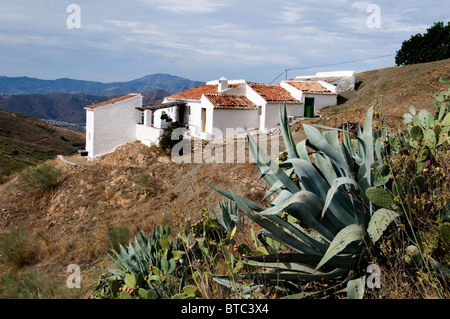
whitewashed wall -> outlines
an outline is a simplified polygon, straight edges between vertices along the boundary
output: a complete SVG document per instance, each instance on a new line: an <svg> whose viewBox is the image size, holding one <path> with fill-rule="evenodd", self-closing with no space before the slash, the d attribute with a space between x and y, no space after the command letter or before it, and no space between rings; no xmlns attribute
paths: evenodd
<svg viewBox="0 0 450 319"><path fill-rule="evenodd" d="M140 141L143 144L149 146L155 145L159 144L159 139L161 136L164 130L156 128L138 124L136 124L136 139Z"/></svg>
<svg viewBox="0 0 450 319"><path fill-rule="evenodd" d="M249 129L254 129L259 127L259 118L257 109L219 109L215 108L213 114L213 126L218 129L222 132L223 136L227 136L227 128L231 131L235 130L237 132L239 128L242 132L245 128Z"/></svg>
<svg viewBox="0 0 450 319"><path fill-rule="evenodd" d="M119 146L136 140L136 124L141 122L142 112L137 110L136 107L142 107L142 95L138 94L125 100L92 109L86 108L86 148L89 158L93 158L110 153Z"/></svg>
<svg viewBox="0 0 450 319"><path fill-rule="evenodd" d="M304 93L303 96L303 103L305 102L305 98L308 97L314 98L314 114L316 113L315 112L320 110L325 107L337 105L337 95L333 94L320 94Z"/></svg>

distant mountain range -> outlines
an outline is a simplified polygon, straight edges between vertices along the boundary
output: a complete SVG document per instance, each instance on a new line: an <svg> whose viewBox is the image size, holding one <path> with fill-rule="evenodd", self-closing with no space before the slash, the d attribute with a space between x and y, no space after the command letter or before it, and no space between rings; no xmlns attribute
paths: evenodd
<svg viewBox="0 0 450 319"><path fill-rule="evenodd" d="M7 95L16 94L47 94L56 92L61 93L73 94L80 93L97 96L113 96L124 95L132 92L137 93L142 93L154 89L159 89L172 94L180 92L198 86L204 82L195 81L171 75L158 73L160 74L148 75L141 78L126 82L116 82L106 83L71 79L65 78L53 80L45 80L27 77L12 77L0 76L0 94Z"/></svg>
<svg viewBox="0 0 450 319"><path fill-rule="evenodd" d="M165 74L155 74L127 82L104 83L69 79L44 80L26 77L10 77L0 76L0 109L27 115L39 119L62 121L70 123L85 123L85 106L98 103L114 97L131 93L142 93L144 104L160 103L166 96L195 87L203 83Z"/></svg>

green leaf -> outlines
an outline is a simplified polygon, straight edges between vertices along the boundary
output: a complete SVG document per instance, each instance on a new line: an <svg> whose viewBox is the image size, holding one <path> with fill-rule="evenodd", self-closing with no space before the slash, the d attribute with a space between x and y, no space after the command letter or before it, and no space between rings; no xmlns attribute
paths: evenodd
<svg viewBox="0 0 450 319"><path fill-rule="evenodd" d="M363 299L364 294L365 290L365 276L363 276L363 277L348 281L346 290L348 299Z"/></svg>
<svg viewBox="0 0 450 319"><path fill-rule="evenodd" d="M125 277L125 283L129 288L133 288L135 287L137 283L136 276L132 273L128 273Z"/></svg>
<svg viewBox="0 0 450 319"><path fill-rule="evenodd" d="M171 252L172 256L172 259L176 261L177 260L181 259L186 253L185 251L173 251Z"/></svg>
<svg viewBox="0 0 450 319"><path fill-rule="evenodd" d="M205 244L204 239L199 239L197 240L198 244L198 245L202 252L206 255L210 254L209 253L209 251L206 245Z"/></svg>
<svg viewBox="0 0 450 319"><path fill-rule="evenodd" d="M410 134L413 139L416 140L422 139L424 135L423 132L422 128L419 126L411 126L410 130Z"/></svg>
<svg viewBox="0 0 450 319"><path fill-rule="evenodd" d="M163 238L160 239L160 244L163 249L165 250L169 250L171 248L171 244L167 239Z"/></svg>
<svg viewBox="0 0 450 319"><path fill-rule="evenodd" d="M144 299L157 299L157 297L153 291L149 290L148 291L142 288L139 288L138 291L139 296Z"/></svg>
<svg viewBox="0 0 450 319"><path fill-rule="evenodd" d="M430 149L434 149L436 146L436 137L435 132L431 129L427 129L424 134L424 140L426 144Z"/></svg>
<svg viewBox="0 0 450 319"><path fill-rule="evenodd" d="M444 118L442 122L442 126L450 126L450 113L448 113Z"/></svg>
<svg viewBox="0 0 450 319"><path fill-rule="evenodd" d="M374 186L382 186L384 185L390 180L391 170L389 166L390 165L382 165L377 171L375 175L374 184Z"/></svg>
<svg viewBox="0 0 450 319"><path fill-rule="evenodd" d="M381 188L373 187L371 187L366 190L366 195L372 203L380 207L389 209L393 207L395 204L394 200L389 192Z"/></svg>
<svg viewBox="0 0 450 319"><path fill-rule="evenodd" d="M434 126L434 118L432 114L428 111L424 110L421 110L419 113L419 120L422 127L427 128L433 128Z"/></svg>
<svg viewBox="0 0 450 319"><path fill-rule="evenodd" d="M186 285L188 286L183 287L183 291L187 296L191 296L194 298L201 298L202 296L202 295L198 287L196 286L190 285Z"/></svg>
<svg viewBox="0 0 450 319"><path fill-rule="evenodd" d="M128 293L124 291L122 291L119 296L120 296L121 299L132 299L131 295Z"/></svg>
<svg viewBox="0 0 450 319"><path fill-rule="evenodd" d="M168 261L164 256L161 260L161 264L162 270L164 273L165 274L167 274L169 270L169 263Z"/></svg>
<svg viewBox="0 0 450 319"><path fill-rule="evenodd" d="M381 236L391 222L400 215L392 210L384 209L378 209L373 215L368 225L367 232L374 244Z"/></svg>
<svg viewBox="0 0 450 319"><path fill-rule="evenodd" d="M410 124L412 121L414 116L412 114L406 113L403 115L404 120L403 121L403 122L405 125Z"/></svg>
<svg viewBox="0 0 450 319"><path fill-rule="evenodd" d="M315 269L317 270L325 264L329 260L345 249L349 244L355 241L361 241L363 238L363 230L360 224L353 224L346 227L339 232L335 237L331 243L327 251Z"/></svg>

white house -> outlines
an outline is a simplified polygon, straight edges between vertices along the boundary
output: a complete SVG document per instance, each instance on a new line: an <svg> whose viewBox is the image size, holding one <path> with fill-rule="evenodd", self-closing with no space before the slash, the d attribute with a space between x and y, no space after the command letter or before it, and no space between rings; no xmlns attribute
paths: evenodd
<svg viewBox="0 0 450 319"><path fill-rule="evenodd" d="M107 101L85 107L86 111L86 148L89 158L93 158L113 152L116 147L120 145L125 144L136 139L136 125L140 120L141 113L135 108L142 105L142 95L133 93Z"/></svg>
<svg viewBox="0 0 450 319"><path fill-rule="evenodd" d="M356 73L353 71L336 71L332 72L319 72L312 76L298 76L293 80L298 81L318 81L322 84L326 85L332 91L336 93L341 93L341 92L354 90L355 86L355 81Z"/></svg>
<svg viewBox="0 0 450 319"><path fill-rule="evenodd" d="M86 148L89 158L94 158L111 152L117 147L131 141L138 140L147 145L157 144L164 129L172 122L180 122L188 125L190 134L195 137L210 140L226 136L230 131L232 135L237 131L246 129L257 129L263 132L268 132L277 127L279 123L279 109L286 106L288 118L314 117L317 111L325 107L337 104L338 91L350 88L348 74L344 72L333 77L331 73L313 81L301 77L275 84L265 84L250 82L243 80L228 80L224 78L206 83L194 88L168 96L161 104L149 105L142 105L142 95L134 93L86 107Z"/></svg>

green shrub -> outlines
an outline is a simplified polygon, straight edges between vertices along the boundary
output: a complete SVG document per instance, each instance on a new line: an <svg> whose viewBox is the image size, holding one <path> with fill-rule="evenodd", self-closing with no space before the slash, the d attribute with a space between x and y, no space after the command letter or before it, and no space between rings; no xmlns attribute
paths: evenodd
<svg viewBox="0 0 450 319"><path fill-rule="evenodd" d="M34 260L34 252L32 248L28 242L28 237L26 231L22 229L12 229L0 239L0 264L3 264L13 269L19 269L27 265L31 264Z"/></svg>
<svg viewBox="0 0 450 319"><path fill-rule="evenodd" d="M113 250L118 251L119 251L120 245L125 245L131 240L132 236L131 232L129 228L125 226L119 226L111 229L108 234L107 243L108 247Z"/></svg>
<svg viewBox="0 0 450 319"><path fill-rule="evenodd" d="M30 191L35 190L48 190L52 188L56 187L59 177L61 173L59 169L49 164L45 163L35 167L30 167L21 172L20 177L20 182L19 186L24 190Z"/></svg>
<svg viewBox="0 0 450 319"><path fill-rule="evenodd" d="M187 126L184 124L178 122L174 122L170 124L170 126L166 129L165 129L159 141L159 144L162 150L166 152L171 151L173 147L181 141L183 140L183 136L177 136L177 138L176 139L172 139L172 135L173 131L179 128L183 128L187 130Z"/></svg>
<svg viewBox="0 0 450 319"><path fill-rule="evenodd" d="M55 279L40 274L36 269L27 268L20 272L14 271L4 273L0 278L0 299L65 299L72 298L71 291L64 286L60 285Z"/></svg>

